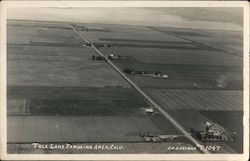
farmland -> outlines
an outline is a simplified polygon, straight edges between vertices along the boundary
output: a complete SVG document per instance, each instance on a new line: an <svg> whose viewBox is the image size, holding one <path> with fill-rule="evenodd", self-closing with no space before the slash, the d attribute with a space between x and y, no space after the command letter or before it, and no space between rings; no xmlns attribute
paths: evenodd
<svg viewBox="0 0 250 161"><path fill-rule="evenodd" d="M8 91L8 114L11 115L69 115L122 115L128 115L132 113L134 115L140 115L143 113L143 109L150 106L136 93L130 88L123 88L119 87L111 88L85 87L80 88L78 87L46 87L38 86L34 87L16 86L9 86Z"/></svg>
<svg viewBox="0 0 250 161"><path fill-rule="evenodd" d="M7 79L8 83L7 93L8 97L7 103L8 127L8 152L13 153L29 153L24 150L30 144L34 142L55 143L71 142L78 143L112 143L125 145L128 142L143 142L139 134L151 132L157 134L180 134L171 123L164 118L159 112L154 116L150 116L145 113L145 108L151 107L144 98L140 95L104 61L95 61L90 58L96 54L91 48L83 47L84 42L71 30L67 24L61 24L44 22L30 23L26 21L10 21L8 28L8 51L7 55L8 63L7 69L8 75ZM129 153L152 153L153 149L140 150L140 145L134 144L133 150ZM178 144L189 145L186 141ZM24 41L19 38L23 37Z"/></svg>
<svg viewBox="0 0 250 161"><path fill-rule="evenodd" d="M193 47L185 50L179 47L175 49L171 45L164 48L148 45L148 41L135 41L131 39L124 38L124 40L118 39L120 47L106 48L102 48L101 51L106 54L117 54L123 56L123 59L113 61L121 70L126 68L144 71L155 71L164 73L168 75L168 79L159 79L143 75L126 75L137 84L152 98L182 125L185 129L196 128L194 129L204 130L203 124L208 121L217 123L231 133L236 132L236 141L225 143L216 143L223 148L216 153L242 153L242 126L233 126L237 124L242 125L243 96L242 87L243 89L242 54L242 32L197 30L192 29L164 28L150 28L156 31L161 32L168 36L175 36L187 41L181 45L189 44ZM138 45L144 44L144 48L127 46L128 42L131 43L133 42ZM238 51L229 50L228 46L235 47ZM171 40L165 40L170 42L172 45L177 43ZM208 142L204 145L215 145ZM100 41L107 40L111 40L101 38ZM161 41L155 43L161 44Z"/></svg>
<svg viewBox="0 0 250 161"><path fill-rule="evenodd" d="M162 134L163 132L151 121L156 118L152 118L144 116L102 116L87 116L83 117L69 116L27 116L23 117L13 116L15 117L10 116L8 122L9 120L9 143L24 142L60 142L84 143L113 142L138 142L142 140L139 136L139 133L150 132ZM174 134L179 132L172 130L169 124L170 130L165 130L164 132L174 133Z"/></svg>
<svg viewBox="0 0 250 161"><path fill-rule="evenodd" d="M242 149L243 79L242 32L237 32L155 27L82 23L67 23L36 21L22 21L8 20L7 35L8 39L7 50L7 97L8 153L106 153L199 153L198 149L192 150L166 150L171 146L193 147L192 143L186 139L173 142L166 141L160 142L144 142L140 136L141 133L152 133L156 135L183 135L161 112L151 105L147 99L128 83L126 79L105 60L93 60L92 55L98 56L96 50L106 55L112 54L122 56L118 59L110 61L122 72L127 68L139 71L160 72L165 74L169 77L163 79L147 75L126 73L125 77L132 81L164 110L168 113L189 132L191 128L203 131L205 122L214 122L231 132L237 132L235 141L229 142L215 142L221 149L213 153L242 153ZM109 144L122 145L126 148L120 151L84 150L57 151L33 149L31 144L33 142L62 144L69 143L80 145ZM78 32L92 44L87 44L77 33ZM236 51L228 51L230 45L235 46ZM210 145L215 143L199 142L204 145ZM94 49L92 45L96 45L98 49ZM154 110L147 114L146 110Z"/></svg>
<svg viewBox="0 0 250 161"><path fill-rule="evenodd" d="M173 89L148 89L146 90L154 99L158 100L159 104L167 110L185 110L210 111L242 111L243 109L242 91L228 90L223 91L223 90L218 91L216 90L207 90Z"/></svg>
<svg viewBox="0 0 250 161"><path fill-rule="evenodd" d="M11 85L24 85L26 84L35 86L36 85L43 85L48 86L53 85L58 86L62 85L71 86L99 86L101 87L106 85L111 86L113 85L129 87L129 86L124 80L120 78L118 74L112 71L112 70L108 65L103 62L94 62L90 60L91 55L95 53L87 48L58 47L53 47L49 46L43 47L31 46L27 46L10 45L8 48L8 60L15 63L8 63L8 72L13 74L8 75L8 84Z"/></svg>
<svg viewBox="0 0 250 161"><path fill-rule="evenodd" d="M163 49L141 48L127 48L123 47L125 48L114 48L108 49L110 48L105 48L101 49L102 52L106 54L117 54L125 56L131 56L135 59L140 63L144 63L165 64L174 64L195 65L206 65L229 66L242 66L243 59L239 57L230 55L226 53L217 51L192 50L170 49Z"/></svg>
<svg viewBox="0 0 250 161"><path fill-rule="evenodd" d="M228 53L235 54L238 56L242 56L242 52L243 36L242 32L236 31L221 31L197 30L195 31L191 29L188 33L184 31L185 32L176 29L170 28L156 28L158 31L172 35L176 35L185 39L188 39L192 41L198 42L212 46L218 49L223 51L227 51Z"/></svg>

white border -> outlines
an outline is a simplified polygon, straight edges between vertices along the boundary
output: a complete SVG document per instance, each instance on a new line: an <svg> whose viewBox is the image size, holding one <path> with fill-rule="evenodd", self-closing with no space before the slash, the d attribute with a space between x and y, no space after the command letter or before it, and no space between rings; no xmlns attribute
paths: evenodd
<svg viewBox="0 0 250 161"><path fill-rule="evenodd" d="M1 113L1 159L8 160L79 160L238 160L248 160L249 156L249 93L249 3L245 1L45 1L7 1L1 2L1 47L0 62L1 72L0 79L1 99L0 97ZM244 122L244 147L243 154L172 154L31 154L7 154L6 144L7 146L6 111L6 41L6 10L10 7L16 7L20 8L25 7L96 7L240 7L244 8L244 114L243 118Z"/></svg>

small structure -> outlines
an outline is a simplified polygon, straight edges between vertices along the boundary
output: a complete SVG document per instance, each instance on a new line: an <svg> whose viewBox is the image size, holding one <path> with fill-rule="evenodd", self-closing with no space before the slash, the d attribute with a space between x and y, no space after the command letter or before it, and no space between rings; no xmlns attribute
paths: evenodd
<svg viewBox="0 0 250 161"><path fill-rule="evenodd" d="M162 77L163 78L168 78L168 75L167 74L163 74Z"/></svg>
<svg viewBox="0 0 250 161"><path fill-rule="evenodd" d="M112 46L110 44L102 43L96 43L93 45L97 48L110 48Z"/></svg>
<svg viewBox="0 0 250 161"><path fill-rule="evenodd" d="M173 142L174 141L180 141L185 138L184 137L183 135L158 135L148 132L144 134L139 133L141 134L138 135L142 138L143 141L148 142L164 142L169 141Z"/></svg>
<svg viewBox="0 0 250 161"><path fill-rule="evenodd" d="M101 47L108 48L112 47L111 46L110 44L102 44Z"/></svg>
<svg viewBox="0 0 250 161"><path fill-rule="evenodd" d="M146 115L153 115L155 112L153 108L154 107L148 107L143 109Z"/></svg>
<svg viewBox="0 0 250 161"><path fill-rule="evenodd" d="M135 74L136 71L134 69L126 68L123 70L125 74Z"/></svg>
<svg viewBox="0 0 250 161"><path fill-rule="evenodd" d="M168 78L168 75L161 72L144 71L142 70L136 70L128 68L125 68L124 71L125 74L135 74L147 76L155 78L165 79Z"/></svg>
<svg viewBox="0 0 250 161"><path fill-rule="evenodd" d="M154 109L152 108L146 108L145 111L146 113L150 114L154 113Z"/></svg>
<svg viewBox="0 0 250 161"><path fill-rule="evenodd" d="M108 59L112 60L116 60L120 59L120 56L118 55L113 54L109 54L108 57Z"/></svg>
<svg viewBox="0 0 250 161"><path fill-rule="evenodd" d="M98 56L100 55L97 56L93 55L92 58L92 60L105 60L105 57L103 56Z"/></svg>
<svg viewBox="0 0 250 161"><path fill-rule="evenodd" d="M91 47L91 44L89 43L87 43L81 46L87 47Z"/></svg>

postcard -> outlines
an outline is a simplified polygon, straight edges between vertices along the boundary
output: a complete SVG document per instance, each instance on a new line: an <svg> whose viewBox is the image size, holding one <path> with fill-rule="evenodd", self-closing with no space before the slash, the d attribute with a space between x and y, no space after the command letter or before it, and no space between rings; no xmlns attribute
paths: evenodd
<svg viewBox="0 0 250 161"><path fill-rule="evenodd" d="M140 1L136 2L126 1L93 1L89 2L69 1L38 1L30 2L6 1L1 4L1 148L1 156L3 160L188 160L247 160L249 152L249 15L249 4L245 2L222 2L216 1L194 2Z"/></svg>

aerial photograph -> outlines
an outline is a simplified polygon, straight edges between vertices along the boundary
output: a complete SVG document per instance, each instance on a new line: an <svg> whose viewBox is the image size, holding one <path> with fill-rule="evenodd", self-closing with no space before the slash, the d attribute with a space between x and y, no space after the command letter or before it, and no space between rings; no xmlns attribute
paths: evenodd
<svg viewBox="0 0 250 161"><path fill-rule="evenodd" d="M7 154L191 154L243 154L243 149L243 8L210 7L144 7L127 7L113 8L95 7L89 8L57 7L41 8L11 8L7 10Z"/></svg>

